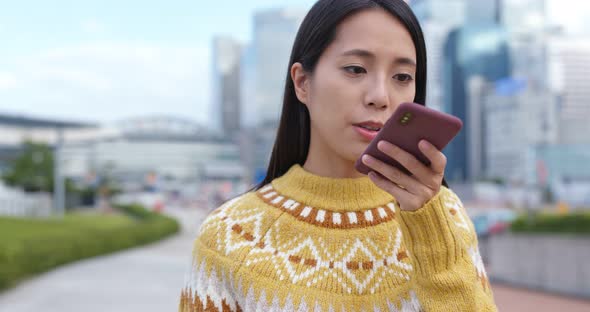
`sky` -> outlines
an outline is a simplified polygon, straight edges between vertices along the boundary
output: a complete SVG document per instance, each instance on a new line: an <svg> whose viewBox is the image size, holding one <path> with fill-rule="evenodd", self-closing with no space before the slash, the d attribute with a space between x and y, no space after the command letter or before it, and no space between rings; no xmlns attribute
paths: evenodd
<svg viewBox="0 0 590 312"><path fill-rule="evenodd" d="M310 8L315 0L220 0L212 1L190 0L125 0L88 0L20 1L0 0L0 112L79 121L106 122L122 120L126 118L159 114L181 116L203 123L207 123L210 107L210 86L211 66L210 45L214 35L230 35L245 43L251 38L253 14L256 10L281 7ZM588 10L580 10L579 5L588 2L576 0L550 0L549 10L555 20L569 20L573 30L589 28L582 20L589 20Z"/></svg>
<svg viewBox="0 0 590 312"><path fill-rule="evenodd" d="M209 1L193 0L143 1L131 0L71 1L65 0L43 1L22 1L0 0L0 113L22 114L70 120L108 122L132 117L159 114L184 116L204 124L208 117L210 90L210 45L214 34L228 34L244 42L250 40L252 29L252 16L256 10L286 6L307 9L314 3L310 0L251 0L245 1L223 0Z"/></svg>

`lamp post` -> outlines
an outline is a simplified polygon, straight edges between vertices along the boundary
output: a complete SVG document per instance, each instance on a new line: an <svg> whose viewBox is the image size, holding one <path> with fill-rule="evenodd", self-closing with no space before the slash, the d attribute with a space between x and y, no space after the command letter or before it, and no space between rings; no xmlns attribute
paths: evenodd
<svg viewBox="0 0 590 312"><path fill-rule="evenodd" d="M57 138L54 151L54 179L53 198L54 214L60 217L63 217L65 213L65 190L64 179L61 170L61 150L63 145L64 139L64 131L63 127L56 128Z"/></svg>

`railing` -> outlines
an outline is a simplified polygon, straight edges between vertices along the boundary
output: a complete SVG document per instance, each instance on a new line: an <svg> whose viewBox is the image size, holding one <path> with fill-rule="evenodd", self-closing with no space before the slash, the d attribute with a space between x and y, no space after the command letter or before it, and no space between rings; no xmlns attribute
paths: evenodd
<svg viewBox="0 0 590 312"><path fill-rule="evenodd" d="M48 193L26 193L23 191L16 189L10 188L0 184L0 216L27 217L47 217L51 215L52 201L52 196Z"/></svg>

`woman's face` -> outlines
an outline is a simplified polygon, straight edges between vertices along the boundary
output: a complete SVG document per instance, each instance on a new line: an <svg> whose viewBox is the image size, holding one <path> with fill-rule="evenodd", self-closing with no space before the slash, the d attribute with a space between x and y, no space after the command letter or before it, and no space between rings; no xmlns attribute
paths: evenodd
<svg viewBox="0 0 590 312"><path fill-rule="evenodd" d="M413 101L415 94L416 52L410 34L398 20L384 10L372 9L359 12L345 19L339 26L334 40L320 58L312 75L307 74L305 78L294 76L298 97L309 109L311 120L311 139L310 152L317 152L331 159L338 156L341 160L354 162L362 153L380 128L389 118L400 103Z"/></svg>

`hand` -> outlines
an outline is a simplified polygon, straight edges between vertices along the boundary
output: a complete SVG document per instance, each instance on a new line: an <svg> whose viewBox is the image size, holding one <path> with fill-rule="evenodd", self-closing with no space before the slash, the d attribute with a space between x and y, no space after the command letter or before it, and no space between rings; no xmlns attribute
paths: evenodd
<svg viewBox="0 0 590 312"><path fill-rule="evenodd" d="M426 157L430 160L431 164L429 168L414 156L401 148L386 141L380 141L378 144L378 149L390 157L396 160L413 174L411 177L397 168L381 161L369 155L363 155L362 162L373 170L369 174L370 179L379 187L392 195L398 202L400 209L410 211L414 211L419 209L439 192L442 182L447 161L446 156L434 146L424 139L419 142L419 148Z"/></svg>

